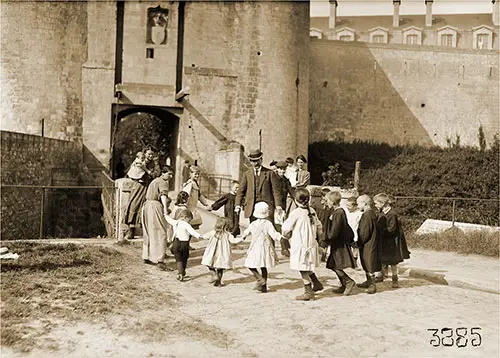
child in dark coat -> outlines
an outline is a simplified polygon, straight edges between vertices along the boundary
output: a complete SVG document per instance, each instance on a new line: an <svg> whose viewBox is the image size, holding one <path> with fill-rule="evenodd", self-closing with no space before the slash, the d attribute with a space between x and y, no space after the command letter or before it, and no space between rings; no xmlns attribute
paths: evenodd
<svg viewBox="0 0 500 358"><path fill-rule="evenodd" d="M366 274L366 281L356 286L362 288L368 288L367 293L372 294L376 293L375 272L380 271L381 267L378 255L378 244L379 234L377 224L377 217L373 209L372 210L373 203L372 199L367 195L361 195L357 200L358 207L363 213L360 219L358 230L358 244L361 264Z"/></svg>
<svg viewBox="0 0 500 358"><path fill-rule="evenodd" d="M348 223L344 209L340 208L341 195L339 191L330 192L325 195L325 203L329 210L329 216L326 221L325 233L324 238L324 243L330 247L330 253L327 260L326 267L334 271L337 275L341 284L339 288L332 290L335 293L350 295L355 286L355 282L344 271L345 268L355 268L355 262L349 245L353 242L354 234Z"/></svg>
<svg viewBox="0 0 500 358"><path fill-rule="evenodd" d="M392 280L392 288L399 288L398 279L398 267L397 265L405 259L409 259L409 253L404 235L402 235L402 230L396 213L390 204L390 199L388 195L384 193L381 193L374 196L374 201L375 207L379 210L378 223L378 227L380 234L379 246L380 260L383 272L387 274L389 265L391 266Z"/></svg>
<svg viewBox="0 0 500 358"><path fill-rule="evenodd" d="M224 216L229 220L230 224L227 230L232 234L230 235L236 236L240 234L239 217L239 213L236 213L234 209L235 207L235 200L237 191L239 187L239 181L232 181L231 186L231 191L221 197L217 200L211 205L206 208L210 211L215 210L215 211L224 206Z"/></svg>
<svg viewBox="0 0 500 358"><path fill-rule="evenodd" d="M294 198L294 190L291 185L290 181L285 177L285 172L288 165L285 161L280 161L275 164L277 169L276 170L277 174L280 179L281 189L281 194L282 200L281 204L282 208L286 207L287 198L289 197ZM282 255L286 257L290 257L290 242L286 239L281 239L280 243ZM288 212L284 213L284 217L280 218L282 222L277 222L275 214L275 225L278 231L281 231L281 227L283 222L286 218Z"/></svg>

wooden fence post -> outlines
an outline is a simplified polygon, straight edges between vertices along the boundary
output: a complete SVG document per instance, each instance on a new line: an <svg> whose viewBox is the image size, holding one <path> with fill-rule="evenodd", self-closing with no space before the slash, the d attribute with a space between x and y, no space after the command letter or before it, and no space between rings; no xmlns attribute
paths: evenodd
<svg viewBox="0 0 500 358"><path fill-rule="evenodd" d="M358 190L360 175L360 166L361 162L360 161L356 161L355 164L354 182L354 187L357 191Z"/></svg>

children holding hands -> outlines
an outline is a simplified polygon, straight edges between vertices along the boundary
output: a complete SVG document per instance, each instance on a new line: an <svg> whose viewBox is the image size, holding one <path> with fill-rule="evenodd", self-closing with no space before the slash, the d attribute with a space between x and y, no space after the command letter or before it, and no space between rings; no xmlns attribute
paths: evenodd
<svg viewBox="0 0 500 358"><path fill-rule="evenodd" d="M232 268L231 251L230 243L237 243L243 240L240 238L234 238L229 230L232 224L229 219L222 217L218 217L216 221L215 229L202 236L209 240L203 255L201 263L209 268L211 274L211 278L210 282L214 284L214 286L218 287L222 286L222 278L224 270Z"/></svg>
<svg viewBox="0 0 500 358"><path fill-rule="evenodd" d="M267 292L267 288L268 268L272 268L276 266L278 259L275 248L271 240L279 241L282 237L280 233L276 231L272 223L268 218L269 214L269 207L267 203L263 202L259 202L255 204L253 216L257 219L250 223L248 227L243 233L241 237L243 240L251 234L252 240L248 249L245 261L245 266L249 268L257 281L255 289L263 293ZM260 267L261 272L257 271Z"/></svg>
<svg viewBox="0 0 500 358"><path fill-rule="evenodd" d="M315 210L309 206L310 194L308 189L300 188L295 191L294 197L297 207L290 214L283 224L282 228L284 236L291 233L290 244L290 269L299 271L301 275L304 285L304 294L296 297L296 300L307 301L315 298L315 292L322 290L323 286L315 274L315 269L320 265L318 245L316 237L321 234L322 229L322 225L316 214Z"/></svg>
<svg viewBox="0 0 500 358"><path fill-rule="evenodd" d="M185 278L186 274L186 269L189 256L189 241L191 236L198 238L202 238L202 235L197 232L190 224L190 223L193 218L193 214L188 210L183 210L178 213L178 220L174 219L166 214L164 215L167 222L173 226L173 234L172 253L174 254L177 266L178 274L177 279L182 282Z"/></svg>

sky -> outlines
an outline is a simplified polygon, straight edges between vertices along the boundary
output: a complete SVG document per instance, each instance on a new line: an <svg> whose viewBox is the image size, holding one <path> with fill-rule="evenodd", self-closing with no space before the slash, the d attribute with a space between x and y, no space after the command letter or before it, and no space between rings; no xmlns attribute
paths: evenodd
<svg viewBox="0 0 500 358"><path fill-rule="evenodd" d="M350 16L389 15L393 15L393 9L392 0L338 0L337 16ZM433 7L433 14L470 13L492 13L492 5L491 0L434 0ZM425 0L401 0L400 14L425 14ZM329 16L329 4L328 0L310 0L310 13L312 17L325 17Z"/></svg>

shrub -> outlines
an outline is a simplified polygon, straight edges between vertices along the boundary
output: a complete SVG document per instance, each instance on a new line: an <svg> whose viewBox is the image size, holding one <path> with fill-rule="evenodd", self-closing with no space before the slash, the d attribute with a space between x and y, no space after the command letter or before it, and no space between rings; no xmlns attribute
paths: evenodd
<svg viewBox="0 0 500 358"><path fill-rule="evenodd" d="M483 151L476 148L464 147L456 145L450 148L409 146L391 146L387 144L360 141L348 143L339 141L311 143L309 153L310 170L313 184L321 184L321 172L332 165L339 164L339 170L345 178L353 179L355 162L361 161L359 192L374 195L380 192L386 192L397 197L417 196L422 197L445 197L491 199L498 199L500 194L499 185L499 142L496 136L490 148ZM396 206L410 229L416 229L426 218L452 220L452 202L447 200L398 199ZM499 214L500 210L498 201L475 201L457 200L455 207L455 219L459 221L495 226L499 226Z"/></svg>

